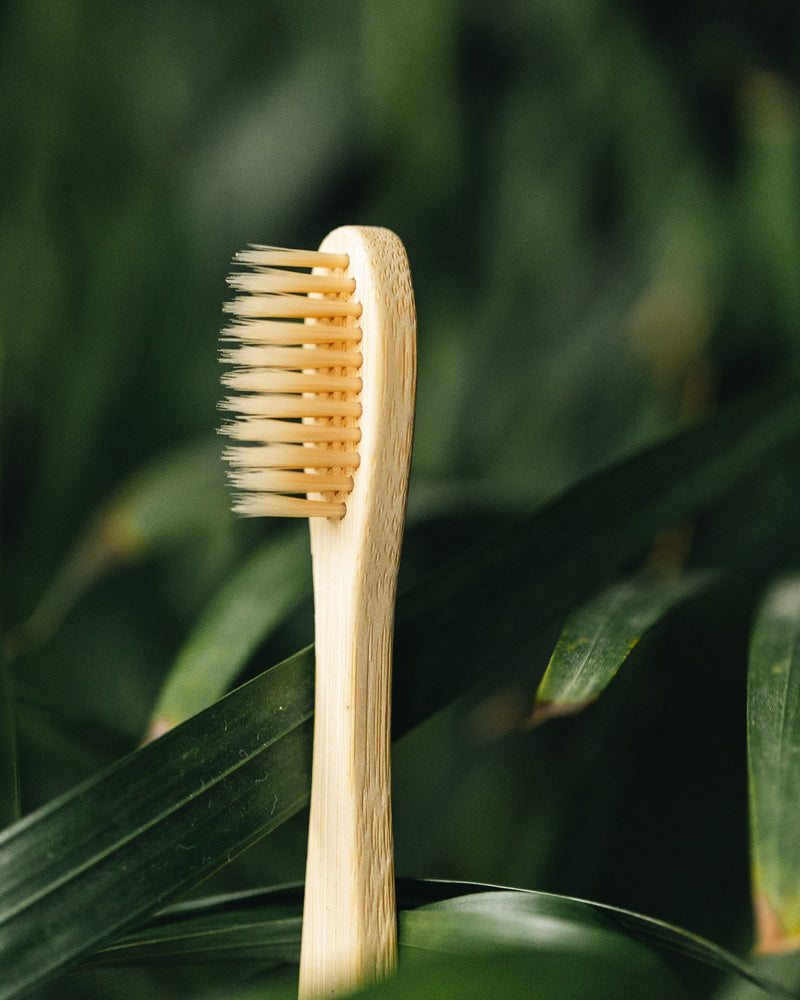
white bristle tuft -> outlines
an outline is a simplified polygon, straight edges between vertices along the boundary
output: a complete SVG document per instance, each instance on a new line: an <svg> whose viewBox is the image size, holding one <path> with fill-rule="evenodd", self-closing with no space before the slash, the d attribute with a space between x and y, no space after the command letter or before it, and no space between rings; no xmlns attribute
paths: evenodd
<svg viewBox="0 0 800 1000"><path fill-rule="evenodd" d="M362 335L357 321L362 312L353 278L347 274L348 255L255 246L235 255L237 270L228 281L238 295L224 307L233 320L221 333L226 346L220 353L220 361L232 367L222 375L222 384L232 392L219 405L230 417L220 431L234 441L224 452L232 485L237 492L233 510L247 516L343 517L359 459L358 453L362 355L358 347Z"/></svg>

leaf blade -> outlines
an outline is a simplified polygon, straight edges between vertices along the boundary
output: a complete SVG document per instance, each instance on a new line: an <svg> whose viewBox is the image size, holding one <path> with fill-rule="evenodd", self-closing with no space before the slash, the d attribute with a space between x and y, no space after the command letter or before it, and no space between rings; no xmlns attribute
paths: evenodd
<svg viewBox="0 0 800 1000"><path fill-rule="evenodd" d="M769 589L758 613L752 635L748 676L748 762L752 859L752 877L758 950L765 954L800 949L800 836L795 809L800 781L800 576L782 579Z"/></svg>
<svg viewBox="0 0 800 1000"><path fill-rule="evenodd" d="M194 719L114 765L111 769L0 834L0 867L5 874L0 890L0 997L16 996L143 916L187 886L196 883L302 807L307 798L313 685L310 658L302 655L277 666ZM163 776L154 786L153 773Z"/></svg>
<svg viewBox="0 0 800 1000"><path fill-rule="evenodd" d="M18 820L20 816L20 806L14 687L6 663L0 662L0 829Z"/></svg>
<svg viewBox="0 0 800 1000"><path fill-rule="evenodd" d="M244 688L0 836L0 866L12 875L0 887L0 982L0 998L16 997L27 983L41 980L137 921L206 874L301 806L307 797L310 729L304 709L275 744L288 761L277 814L269 816L273 802L257 768L272 758L263 748L231 772L240 779L227 784L230 753L239 751L239 731L221 732L229 713L241 712L252 701L244 732L257 730L260 719L256 706L268 711L275 706L268 688L275 675L270 670ZM800 432L800 407L794 385L772 390L675 439L589 479L521 524L480 544L400 600L397 627L393 733L397 737L465 690L482 671L490 671L541 624L568 610L572 601L646 546L653 533L709 505L734 487L778 449L793 446ZM220 788L239 811L217 810L218 829L209 821L208 853L199 857L175 846L193 833L196 810L179 808L184 797L202 812ZM288 691L308 700L313 683L313 652L308 648L279 666ZM183 752L205 741L208 770L156 792L149 788L153 774L172 776L184 766ZM93 847L80 870L70 868L70 860L87 836ZM127 828L109 821L118 803L127 808ZM147 845L151 835L169 851L169 865ZM47 856L50 841L64 845L64 860ZM500 634L494 625L501 610L511 626ZM129 767L144 795L131 796ZM100 821L102 828L93 841L85 826ZM69 937L41 935L41 927L53 927ZM17 883L20 871L30 873L27 885ZM211 735L204 727L213 719Z"/></svg>
<svg viewBox="0 0 800 1000"><path fill-rule="evenodd" d="M568 896L480 884L427 880L399 879L397 885L401 954L418 951L468 956L477 952L560 951L572 959L605 953L605 960L647 962L639 945L678 955L725 972L738 981L755 985L770 995L783 997L795 995L721 947L682 929L644 915ZM138 932L115 942L91 959L92 964L119 966L157 961L240 960L296 964L299 960L303 888L300 884L215 897L170 907Z"/></svg>
<svg viewBox="0 0 800 1000"><path fill-rule="evenodd" d="M310 587L310 556L307 532L300 531L271 540L257 550L226 582L202 614L168 673L158 695L149 726L148 739L152 739L204 709L222 696L252 653L299 603Z"/></svg>
<svg viewBox="0 0 800 1000"><path fill-rule="evenodd" d="M714 418L592 476L519 523L482 541L403 599L398 607L396 657L405 674L403 686L396 686L393 709L401 716L413 716L416 699L436 709L445 705L489 664L496 665L513 657L537 628L550 623L647 548L655 534L713 505L745 481L776 454L795 447L800 434L800 407L797 375L731 406ZM456 677L448 668L456 649L464 650L464 665ZM500 630L495 625L500 619L512 625Z"/></svg>
<svg viewBox="0 0 800 1000"><path fill-rule="evenodd" d="M716 577L709 572L695 571L676 577L657 577L647 574L639 574L604 589L569 615L537 691L532 721L536 725L556 715L573 713L581 710L596 699L610 682L640 639L680 603L708 588Z"/></svg>
<svg viewBox="0 0 800 1000"><path fill-rule="evenodd" d="M169 450L143 466L121 483L111 498L98 512L56 573L27 619L15 625L3 640L9 659L49 641L77 602L99 579L113 568L155 554L191 536L218 532L224 523L227 496L217 447L212 447L206 439Z"/></svg>

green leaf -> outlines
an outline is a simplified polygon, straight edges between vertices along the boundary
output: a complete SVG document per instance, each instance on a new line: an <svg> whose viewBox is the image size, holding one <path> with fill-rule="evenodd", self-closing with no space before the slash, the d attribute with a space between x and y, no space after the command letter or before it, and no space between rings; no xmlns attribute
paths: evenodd
<svg viewBox="0 0 800 1000"><path fill-rule="evenodd" d="M538 723L558 715L578 712L596 699L616 674L619 668L644 634L666 616L676 605L708 588L716 578L715 574L697 571L678 577L659 577L645 573L608 587L569 615L538 689L532 722Z"/></svg>
<svg viewBox="0 0 800 1000"><path fill-rule="evenodd" d="M303 526L300 530L271 541L257 550L223 587L200 618L168 674L158 697L149 728L149 738L154 738L212 704L226 691L252 653L311 590L310 550L307 529Z"/></svg>
<svg viewBox="0 0 800 1000"><path fill-rule="evenodd" d="M6 664L0 661L0 829L18 820L20 813L17 746L14 693L13 683Z"/></svg>
<svg viewBox="0 0 800 1000"><path fill-rule="evenodd" d="M800 576L783 579L769 590L759 611L752 635L748 679L748 746L753 888L759 951L768 953L800 948L800 828L797 811L800 800L800 580Z"/></svg>
<svg viewBox="0 0 800 1000"><path fill-rule="evenodd" d="M794 454L800 440L800 388L795 377L728 408L712 420L580 482L553 503L524 520L481 540L399 602L395 649L401 683L395 686L394 707L401 717L414 715L414 703L420 702L432 710L448 703L482 672L516 662L537 629L564 614L632 559L641 556L657 533L709 507L757 473L760 468L785 449Z"/></svg>
<svg viewBox="0 0 800 1000"><path fill-rule="evenodd" d="M12 659L25 650L45 643L54 634L78 599L105 573L117 565L147 556L195 534L221 528L230 523L227 516L228 500L217 446L204 441L174 449L141 468L121 485L109 502L100 510L52 580L29 618L14 628L5 639L5 650Z"/></svg>
<svg viewBox="0 0 800 1000"><path fill-rule="evenodd" d="M675 998L687 995L659 954L622 928L608 912L581 901L541 893L495 890L445 900L401 915L401 940L407 947L426 952L448 953L468 962L476 956L502 955L515 964L529 955L537 960L528 967L537 996L559 998L640 997L643 983L647 983L647 997ZM519 996L516 977L500 987L500 996ZM474 984L467 995L479 996ZM429 985L425 985L422 996L431 995ZM440 995L454 995L448 988Z"/></svg>
<svg viewBox="0 0 800 1000"><path fill-rule="evenodd" d="M0 834L0 998L13 997L138 920L183 889L199 881L300 809L307 799L313 684L311 657L301 654L275 667L193 719Z"/></svg>
<svg viewBox="0 0 800 1000"><path fill-rule="evenodd" d="M585 959L576 951L561 953L543 948L540 952L521 948L508 948L501 951L479 950L460 955L429 955L424 962L417 961L401 966L396 977L350 995L369 1000L396 998L406 1000L441 1000L446 997L456 997L460 1000L516 1000L533 997L537 1000L640 1000L644 981L648 1000L688 1000L689 995L655 960L621 963L616 956L597 954Z"/></svg>
<svg viewBox="0 0 800 1000"><path fill-rule="evenodd" d="M96 952L89 960L93 964L108 966L123 966L135 964L211 961L251 961L273 965L299 962L303 904L303 885L297 884L262 890L254 890L180 903L167 908L134 933L129 934Z"/></svg>
<svg viewBox="0 0 800 1000"><path fill-rule="evenodd" d="M610 984L647 982L650 989L660 982L672 998L677 985L657 954L678 955L692 962L712 967L777 997L795 995L719 947L691 933L640 914L560 895L474 884L399 879L397 885L401 957L400 981L418 965L419 952L469 957L477 954L530 952L537 955L543 987L549 980L562 988L576 972L584 984L601 972ZM92 957L92 964L118 966L170 962L250 961L276 966L299 961L303 891L302 884L210 898L170 907L135 933L113 943ZM452 984L440 995L454 995Z"/></svg>
<svg viewBox="0 0 800 1000"><path fill-rule="evenodd" d="M698 962L755 984L773 996L795 996L730 953L697 935L654 918L616 907L560 895L517 889L511 890L466 883L432 882L433 890L440 894L440 898L403 916L404 940L407 945L423 949L438 947L463 954L476 946L479 938L487 946L504 947L523 944L536 949L543 940L561 941L569 947L573 939L571 931L578 928L587 934L586 948L611 951L613 947L606 948L603 939L606 935L616 936L620 942L627 938L648 946ZM433 911L448 913L449 924L441 923L436 931L425 914ZM449 884L450 890L469 890L470 894L441 898Z"/></svg>
<svg viewBox="0 0 800 1000"><path fill-rule="evenodd" d="M800 998L800 951L769 955L755 954L750 958L749 967L754 970L760 981L779 984L792 996ZM762 1000L763 994L751 981L737 977L730 977L715 996L713 1000Z"/></svg>
<svg viewBox="0 0 800 1000"><path fill-rule="evenodd" d="M154 551L200 532L208 532L214 526L228 523L229 499L220 460L220 446L214 442L203 439L165 453L143 467L122 485L98 519L98 530L103 531L113 549L114 556L119 559L134 558Z"/></svg>
<svg viewBox="0 0 800 1000"><path fill-rule="evenodd" d="M0 828L5 827L19 818L19 790L14 688L3 650L0 650ZM0 392L3 388L4 348L0 341Z"/></svg>
<svg viewBox="0 0 800 1000"><path fill-rule="evenodd" d="M309 648L0 835L0 998L12 997L135 924L293 814L307 799L314 656ZM795 447L800 427L797 389L792 386L766 394L578 485L557 502L499 536L483 541L400 601L396 647L394 736L400 735L466 689L476 676L513 657L537 627L569 609L572 601L646 546L653 533L716 501L781 448Z"/></svg>

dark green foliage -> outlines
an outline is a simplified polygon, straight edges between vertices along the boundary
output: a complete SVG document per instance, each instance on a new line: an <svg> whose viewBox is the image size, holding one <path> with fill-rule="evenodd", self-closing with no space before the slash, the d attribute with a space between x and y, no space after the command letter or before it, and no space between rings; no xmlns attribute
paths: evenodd
<svg viewBox="0 0 800 1000"><path fill-rule="evenodd" d="M404 961L400 979L373 992L395 996L761 996L742 957L753 943L747 812L746 680L752 619L749 737L757 885L795 921L798 889L792 698L774 693L773 646L790 643L763 599L800 568L800 381L796 356L800 323L800 35L794 6L589 0L220 4L13 0L0 13L0 408L3 682L0 686L0 820L10 828L0 835L0 978L5 997L42 975L41 1000L222 997L293 996L298 920L295 896L261 892L303 878L313 626L302 525L239 521L229 514L218 439L216 340L230 256L251 240L311 248L336 224L358 222L394 227L408 247L419 314L419 402L396 643L394 805L398 872L539 889L558 911L548 939L530 896L505 895L490 921L479 906L480 886L402 883ZM587 712L530 730L537 690L561 631L596 622L611 594L617 643L594 642L592 657L559 664L559 697L578 681L597 695L635 639L624 668ZM252 679L156 743L137 750L154 715L185 716ZM275 938L237 922L245 900L282 908ZM183 962L157 961L165 926L195 920ZM766 982L800 987L794 955L758 960ZM154 916L167 899L200 894L214 901ZM576 897L647 915L631 924ZM621 578L655 584L618 601Z"/></svg>

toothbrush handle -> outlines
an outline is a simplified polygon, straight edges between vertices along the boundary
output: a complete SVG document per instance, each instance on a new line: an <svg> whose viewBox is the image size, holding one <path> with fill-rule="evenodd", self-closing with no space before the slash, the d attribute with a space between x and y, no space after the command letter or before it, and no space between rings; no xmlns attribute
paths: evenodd
<svg viewBox="0 0 800 1000"><path fill-rule="evenodd" d="M332 232L320 249L348 253L362 310L362 402L360 457L345 515L341 520L313 518L310 525L314 578L316 649L316 699L310 823L300 970L300 1000L330 997L390 973L396 962L396 919L390 785L390 709L392 644L395 598L410 460L416 375L416 318L407 261L401 242L387 230L349 227Z"/></svg>
<svg viewBox="0 0 800 1000"><path fill-rule="evenodd" d="M300 975L300 1000L333 996L391 972L396 960L396 926L390 794L390 698L393 594L367 594L359 581L341 579L335 555L322 563L332 586L323 586L326 596L317 601L316 694L312 791Z"/></svg>

